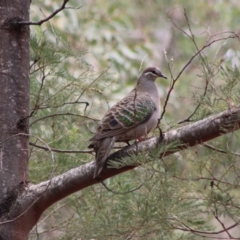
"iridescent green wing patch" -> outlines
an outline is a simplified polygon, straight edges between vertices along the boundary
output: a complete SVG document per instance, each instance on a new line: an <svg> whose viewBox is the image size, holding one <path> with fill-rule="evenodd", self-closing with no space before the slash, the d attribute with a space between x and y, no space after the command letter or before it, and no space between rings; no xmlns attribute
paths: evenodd
<svg viewBox="0 0 240 240"><path fill-rule="evenodd" d="M149 119L153 112L156 108L155 105L151 99L137 99L133 102L132 100L129 104L122 107L121 111L119 111L119 115L118 118L124 127L130 127L136 124L138 124L145 121Z"/></svg>
<svg viewBox="0 0 240 240"><path fill-rule="evenodd" d="M125 98L121 101L115 105L107 112L102 120L100 125L98 129L98 133L92 139L101 139L101 138L113 136L117 134L123 133L143 122L147 121L152 115L156 108L155 104L149 96L145 95L138 98L138 97L132 95Z"/></svg>

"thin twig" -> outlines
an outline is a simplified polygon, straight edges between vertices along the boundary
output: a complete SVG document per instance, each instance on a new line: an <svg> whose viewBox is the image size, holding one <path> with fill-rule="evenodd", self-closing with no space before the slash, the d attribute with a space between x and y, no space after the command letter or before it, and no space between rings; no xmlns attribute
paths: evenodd
<svg viewBox="0 0 240 240"><path fill-rule="evenodd" d="M36 144L32 142L29 142L29 145L32 146L48 151L62 153L91 153L89 154L93 153L93 150L66 150L53 148L41 146Z"/></svg>
<svg viewBox="0 0 240 240"><path fill-rule="evenodd" d="M72 101L74 102L64 102L58 105L50 106L48 105L44 106L40 106L36 108L35 107L32 111L38 110L41 109L56 108L63 107L61 106L75 104L79 103L80 104L84 104L86 105L84 110L85 112L88 105L89 107L89 103L87 102L80 101L82 102L76 101Z"/></svg>
<svg viewBox="0 0 240 240"><path fill-rule="evenodd" d="M193 121L191 119L195 114L202 104L201 101L196 107L194 111L186 118L177 122L177 124L181 124L185 122L188 122ZM206 82L203 95L201 96L203 97L207 96L206 95L209 83L209 82L206 78Z"/></svg>
<svg viewBox="0 0 240 240"><path fill-rule="evenodd" d="M40 60L39 56L38 58L33 60L32 64L30 65L29 70ZM31 73L30 72L30 74L31 74Z"/></svg>
<svg viewBox="0 0 240 240"><path fill-rule="evenodd" d="M106 185L102 180L101 183L108 191L109 191L115 194L124 194L131 193L139 189L143 186L143 183L137 187L131 190L124 192L118 192L114 191L108 187Z"/></svg>
<svg viewBox="0 0 240 240"><path fill-rule="evenodd" d="M240 154L232 152L228 152L224 150L220 149L217 148L208 144L204 143L202 145L207 148L221 153L230 154L240 157Z"/></svg>
<svg viewBox="0 0 240 240"><path fill-rule="evenodd" d="M23 25L40 25L44 23L45 22L49 21L51 19L61 11L64 9L69 9L67 8L66 7L67 2L69 2L69 0L64 0L61 6L62 7L60 7L54 11L54 12L44 19L41 20L37 22L26 21L22 21L18 22L18 24ZM82 8L80 7L76 8L78 9ZM71 7L70 9L72 9Z"/></svg>
<svg viewBox="0 0 240 240"><path fill-rule="evenodd" d="M106 70L99 74L100 75L96 78L89 84L87 85L89 86L85 87L77 99L77 101L81 98L87 89L88 89L98 80L106 73L107 73L107 72L110 68L109 66Z"/></svg>
<svg viewBox="0 0 240 240"><path fill-rule="evenodd" d="M233 239L231 235L228 230L228 228L227 230L224 224L220 219L218 215L218 209L216 205L216 202L214 202L213 206L214 204L214 210L216 211L212 211L212 213L217 221L219 222L222 227L225 231L226 234L228 235L229 239Z"/></svg>
<svg viewBox="0 0 240 240"><path fill-rule="evenodd" d="M191 63L195 58L197 56L205 49L211 45L217 42L225 40L231 38L238 38L238 35L235 33L232 34L232 35L218 39L214 40L209 43L206 44L193 55L190 59L183 67L179 73L176 78L173 78L172 83L168 92L166 99L164 103L163 110L161 115L159 121L160 122L164 115L166 111L166 109L170 96L171 93L174 88L174 86L177 81L181 76L182 74L185 70Z"/></svg>
<svg viewBox="0 0 240 240"><path fill-rule="evenodd" d="M177 227L175 228L183 231L193 232L192 233L196 234L213 235L220 234L232 229L239 225L239 223L235 223L228 227L224 229L217 231L203 231L194 229L190 227L186 224L183 222L182 222L175 218L176 222L177 221L185 227L186 228ZM235 238L238 239L240 238Z"/></svg>
<svg viewBox="0 0 240 240"><path fill-rule="evenodd" d="M30 124L30 126L31 126L36 123L36 122L41 121L45 119L50 118L61 116L72 116L79 117L94 121L96 122L100 120L96 119L83 115L71 113L57 113L55 114L47 115L47 116L40 118L37 119Z"/></svg>

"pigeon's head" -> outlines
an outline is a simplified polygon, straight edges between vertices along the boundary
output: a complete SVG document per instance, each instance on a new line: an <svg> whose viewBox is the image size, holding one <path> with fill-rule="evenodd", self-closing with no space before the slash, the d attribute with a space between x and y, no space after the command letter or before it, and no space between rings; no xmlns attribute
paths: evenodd
<svg viewBox="0 0 240 240"><path fill-rule="evenodd" d="M159 77L167 79L167 77L163 75L160 69L156 67L149 67L145 69L142 74L143 78L145 79L147 78L149 80L154 81Z"/></svg>

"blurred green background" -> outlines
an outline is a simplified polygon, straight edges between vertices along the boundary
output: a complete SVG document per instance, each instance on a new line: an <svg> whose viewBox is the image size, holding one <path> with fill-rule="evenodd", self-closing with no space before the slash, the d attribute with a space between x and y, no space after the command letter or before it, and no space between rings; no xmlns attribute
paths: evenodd
<svg viewBox="0 0 240 240"><path fill-rule="evenodd" d="M88 139L93 135L99 121L107 109L124 96L134 87L137 78L144 68L151 65L159 67L169 80L159 79L157 83L163 106L172 81L181 73L170 96L161 125L163 131L179 126L178 122L188 117L200 105L192 120L197 120L214 113L225 110L239 104L239 39L233 34L239 32L240 12L240 0L202 0L198 1L176 0L151 0L115 1L94 0L82 1L72 0L67 5L68 9L62 11L49 21L39 26L31 26L31 69L31 106L32 112L31 125L32 143L46 147L69 150L85 150L89 143ZM184 151L159 161L156 153L152 153L152 161L135 170L108 180L106 184L113 190L123 194L114 194L108 191L100 184L74 194L54 205L47 211L31 234L30 239L205 239L209 236L214 238L229 236L225 231L222 235L208 235L204 233L223 227L216 219L216 210L226 225L239 221L238 204L239 195L238 156L230 154L239 150L239 134L233 133L210 142L214 146L228 152L224 154L199 146ZM30 177L33 184L43 181L94 159L94 154L78 153L51 153L32 146L30 153ZM51 0L34 0L31 6L31 21L38 21L46 17L61 5L61 1ZM203 233L180 230L187 225ZM219 184L215 192L210 186L211 178ZM204 50L187 65L193 56L205 46ZM232 234L239 235L240 230L234 227ZM140 156L136 161L144 160L146 156ZM138 190L125 193L140 186ZM205 92L206 82L209 88Z"/></svg>

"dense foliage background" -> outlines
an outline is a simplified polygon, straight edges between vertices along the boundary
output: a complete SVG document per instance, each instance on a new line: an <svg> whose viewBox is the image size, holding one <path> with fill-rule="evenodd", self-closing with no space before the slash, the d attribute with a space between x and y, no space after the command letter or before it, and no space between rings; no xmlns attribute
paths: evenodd
<svg viewBox="0 0 240 240"><path fill-rule="evenodd" d="M238 31L240 18L240 4L238 0L226 1L214 0L192 1L163 0L107 1L102 0L80 1L73 0L68 3L69 9L64 10L48 22L40 26L31 26L31 123L30 180L35 183L51 178L72 168L93 160L95 155L87 149L88 140L94 132L101 117L109 107L129 92L134 85L137 77L144 68L151 65L160 67L169 80L160 80L158 84L163 106L173 80L175 85L168 101L161 125L163 131L179 126L178 122L187 118L194 113L189 121L201 119L211 114L225 110L239 104L239 42L234 33ZM235 132L219 138L205 146L201 145L159 160L158 153L152 152L151 162L132 171L110 179L104 182L109 189L100 184L74 194L52 206L43 216L31 234L30 239L192 239L228 237L233 239L240 234L238 225L239 219L239 133ZM31 7L31 20L36 21L44 18L60 6L58 0L34 0ZM145 156L139 156L130 161L146 161ZM47 151L49 147L59 150L52 152ZM189 61L196 55L193 60L188 66ZM235 224L230 230L226 229Z"/></svg>

